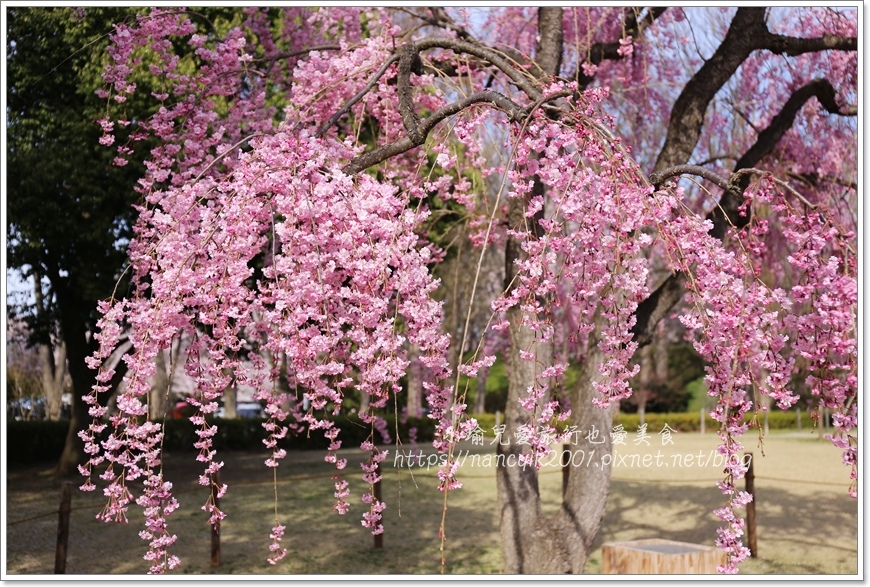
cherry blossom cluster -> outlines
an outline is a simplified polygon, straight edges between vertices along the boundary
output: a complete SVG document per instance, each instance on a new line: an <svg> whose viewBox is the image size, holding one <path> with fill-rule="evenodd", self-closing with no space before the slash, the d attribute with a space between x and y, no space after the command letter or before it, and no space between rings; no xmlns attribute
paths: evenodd
<svg viewBox="0 0 870 587"><path fill-rule="evenodd" d="M750 195L757 204L767 205L781 227L781 235L791 249L788 259L792 274L788 300L782 302L787 311L782 319L781 329L789 334L790 351L801 359L801 373L805 375L805 384L818 400L819 417L823 406L832 410L835 433L827 437L843 451L843 462L852 469L850 492L856 497L857 461L857 439L854 432L858 425L858 385L857 306L858 298L856 241L854 232L844 227L835 211L818 204L797 201L769 179L763 178L754 187Z"/></svg>

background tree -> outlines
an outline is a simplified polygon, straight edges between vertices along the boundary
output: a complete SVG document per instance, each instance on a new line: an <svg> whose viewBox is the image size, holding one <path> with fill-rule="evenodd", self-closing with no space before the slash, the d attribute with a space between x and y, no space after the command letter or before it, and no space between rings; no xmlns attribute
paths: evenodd
<svg viewBox="0 0 870 587"><path fill-rule="evenodd" d="M500 447L499 512L507 572L580 573L603 516L610 478L606 465L571 471L560 511L548 517L541 512L535 464L559 433L554 419L581 433L575 448L609 455L610 405L630 395L634 352L653 339L658 323L684 301L680 319L704 360L727 468L719 486L725 497L718 543L728 554L727 572L747 556L738 511L749 498L734 485L743 474L740 439L754 394L768 394L783 408L798 399L787 387L799 353L815 395L837 412L835 437L849 465L857 460L853 430L857 423L856 319L857 303L854 203L857 23L854 11L730 9L704 16L715 49L707 57L686 43L693 29L683 9L509 8L478 13L437 9L382 10L351 8L313 10L243 9L228 30L179 10L155 10L115 30L102 96L111 107L142 93L130 74L146 68L155 78L156 114L136 122L122 113L102 119L104 144L118 142L114 130L131 125L157 140L139 186L144 198L131 247L132 293L102 303L101 347L89 362L99 373L92 393L86 488L93 490L95 473L109 484L105 519L122 519L133 497L125 480L143 477L149 554L156 572L175 566L166 518L178 506L160 470L160 423L143 420L156 355L183 334L192 337L184 367L198 385L194 403L203 482L222 494L207 416L232 380L251 385L267 406L271 467L286 455L277 444L292 425L322 431L331 442L326 459L336 465L336 511L348 511L339 433L333 421L351 387L369 394L363 479L373 485L385 453L376 444L377 413L388 405L407 369L406 344L415 344L428 375L424 390L438 432L434 447L448 457L438 479L446 497L459 486L454 444L477 426L465 413L467 395L451 366L431 269L441 254L422 234L437 197L473 211L476 243L505 249L505 288L493 305L493 331L509 333L506 445ZM97 443L105 411L99 402L117 371L106 363L128 321L135 348L108 442ZM612 113L619 102L632 102L638 125L661 124L659 131L615 136ZM469 351L466 331L458 343L458 373L473 379L497 357ZM264 356L286 356L289 390L303 390L311 404L303 409L279 388ZM500 185L486 206L477 204L483 190L463 172L473 167ZM380 533L382 504L367 491L362 525ZM764 97L727 108L719 100L733 85ZM580 372L564 402L552 394L573 360ZM281 559L284 527L276 503L271 562ZM763 279L759 268L786 260L790 268ZM698 190L678 185L682 175L698 177ZM211 501L206 504L216 525L224 515ZM480 145L495 137L505 148L487 151ZM803 183L798 191L786 180L791 173ZM469 277L475 292L480 271Z"/></svg>
<svg viewBox="0 0 870 587"><path fill-rule="evenodd" d="M121 9L88 9L11 7L6 11L7 157L7 248L9 268L15 268L38 289L34 305L22 309L47 357L53 356L56 339L65 349L74 393L70 429L58 472L65 475L74 472L84 455L77 433L87 425L87 408L80 398L95 384L94 374L83 361L96 350L97 301L113 294L126 261L125 249L135 217L135 180L144 171L140 161L122 169L112 164L116 156L98 143L101 131L95 122L105 111L105 104L93 93L100 85L111 23L123 21L132 11ZM55 340L49 335L55 324L59 335Z"/></svg>

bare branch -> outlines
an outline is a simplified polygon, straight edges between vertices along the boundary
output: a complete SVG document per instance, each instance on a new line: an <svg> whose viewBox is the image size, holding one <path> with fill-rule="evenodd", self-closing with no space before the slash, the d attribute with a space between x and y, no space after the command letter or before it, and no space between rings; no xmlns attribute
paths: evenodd
<svg viewBox="0 0 870 587"><path fill-rule="evenodd" d="M821 78L812 81L801 87L792 94L779 112L765 129L760 132L755 142L735 164L735 170L756 166L766 156L770 154L787 131L791 128L798 113L805 104L813 97L817 98L821 105L831 114L844 115L850 115L848 111L844 112L836 101L836 91L827 79ZM746 188L746 183L742 183L742 187ZM748 182L748 177L743 181Z"/></svg>
<svg viewBox="0 0 870 587"><path fill-rule="evenodd" d="M706 179L721 188L726 190L730 187L728 181L709 169L696 165L685 164L676 166L651 174L649 178L650 182L657 188L661 186L666 180L679 175L694 175Z"/></svg>

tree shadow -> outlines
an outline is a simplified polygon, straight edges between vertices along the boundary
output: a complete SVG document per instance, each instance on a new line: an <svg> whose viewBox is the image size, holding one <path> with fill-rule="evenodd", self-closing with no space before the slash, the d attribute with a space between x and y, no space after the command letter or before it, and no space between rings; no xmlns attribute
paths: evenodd
<svg viewBox="0 0 870 587"><path fill-rule="evenodd" d="M761 488L757 481L755 493L757 524L758 555L763 564L747 566L766 572L821 574L830 573L832 559L846 573L857 573L857 557L858 503L842 491L842 495L808 485L766 482ZM684 483L614 480L601 530L593 544L593 550L597 550L606 542L652 538L658 538L714 546L720 521L711 511L726 504L725 496L716 488L698 483Z"/></svg>

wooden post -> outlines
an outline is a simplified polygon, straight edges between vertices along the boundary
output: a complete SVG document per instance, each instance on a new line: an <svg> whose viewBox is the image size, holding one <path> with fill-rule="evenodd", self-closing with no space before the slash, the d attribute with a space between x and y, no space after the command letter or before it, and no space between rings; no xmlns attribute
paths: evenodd
<svg viewBox="0 0 870 587"><path fill-rule="evenodd" d="M705 434L705 409L706 408L702 407L700 413L700 432L702 435Z"/></svg>
<svg viewBox="0 0 870 587"><path fill-rule="evenodd" d="M570 446L569 444L563 444L562 447L561 463L562 469L562 496L565 497L567 490L570 471L570 463L571 459Z"/></svg>
<svg viewBox="0 0 870 587"><path fill-rule="evenodd" d="M374 499L380 502L382 497L381 486L381 467L379 462L375 471L375 473L378 479L373 485L373 495ZM373 536L374 540L374 549L383 549L383 532Z"/></svg>
<svg viewBox="0 0 870 587"><path fill-rule="evenodd" d="M751 552L751 558L757 558L757 539L756 516L756 496L754 488L754 464L753 453L749 452L744 455L745 460L748 456L749 461L745 479L745 488L746 492L752 495L752 501L746 505L747 513L746 519L747 539L747 545Z"/></svg>
<svg viewBox="0 0 870 587"><path fill-rule="evenodd" d="M211 558L210 565L212 569L221 566L221 551L219 529L220 531L220 519L216 524L211 527ZM212 486L211 488L214 507L219 508L218 488L220 487L220 472L218 469L212 476Z"/></svg>
<svg viewBox="0 0 870 587"><path fill-rule="evenodd" d="M800 432L802 429L801 412L799 406L797 409L797 430Z"/></svg>
<svg viewBox="0 0 870 587"><path fill-rule="evenodd" d="M59 517L57 535L55 566L54 574L65 574L70 520L72 485L72 481L64 481L62 484L62 496L59 511Z"/></svg>

